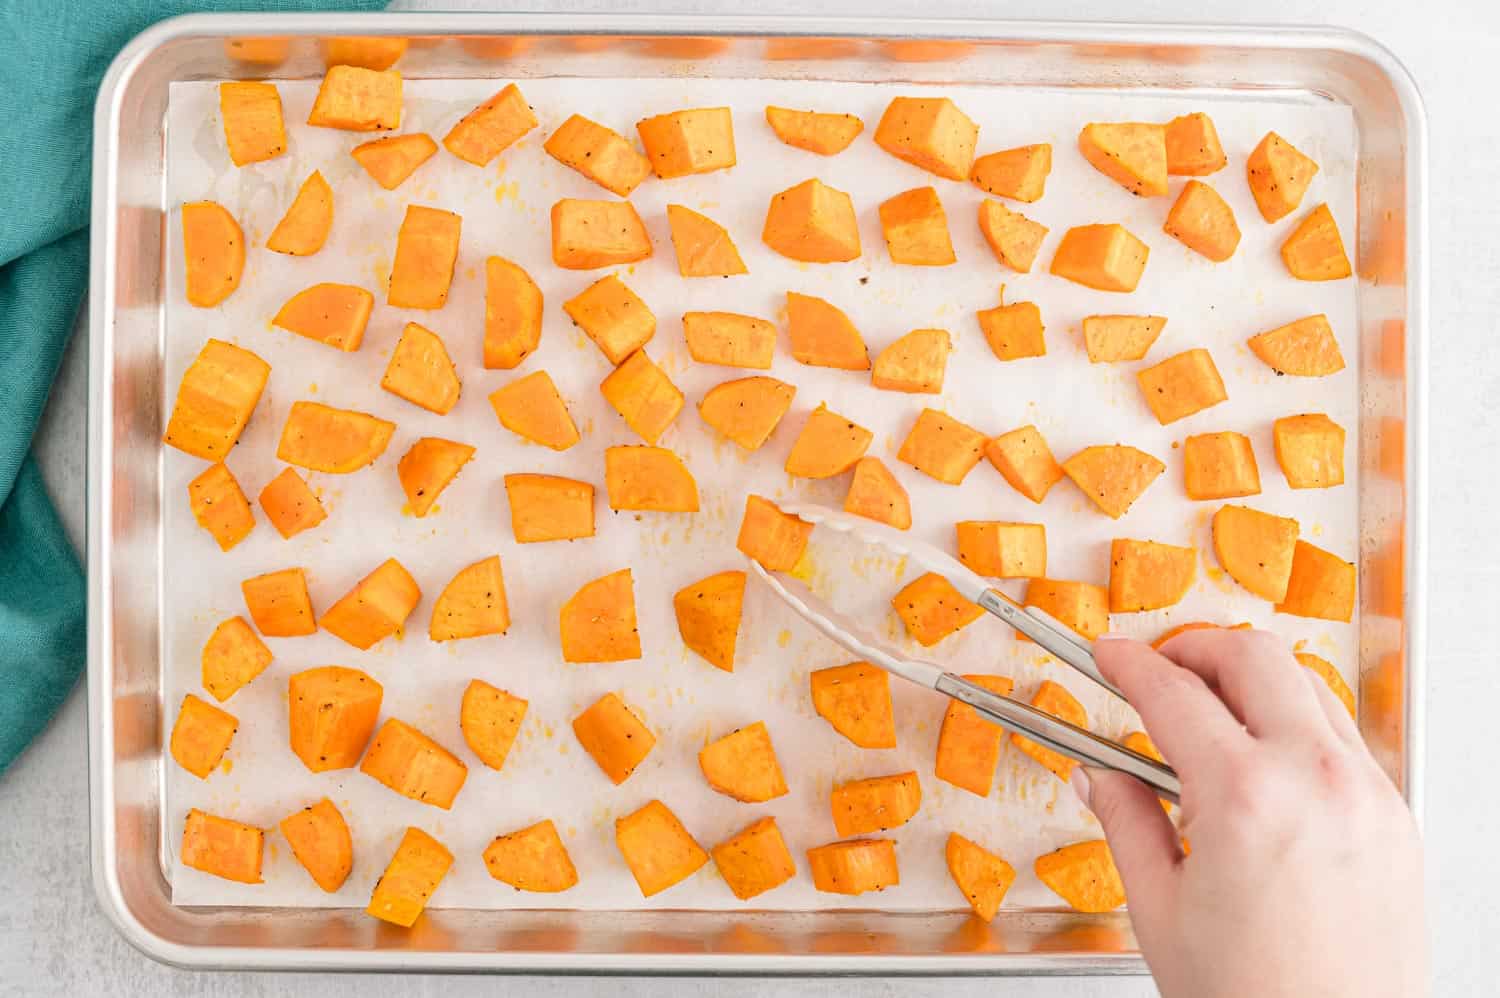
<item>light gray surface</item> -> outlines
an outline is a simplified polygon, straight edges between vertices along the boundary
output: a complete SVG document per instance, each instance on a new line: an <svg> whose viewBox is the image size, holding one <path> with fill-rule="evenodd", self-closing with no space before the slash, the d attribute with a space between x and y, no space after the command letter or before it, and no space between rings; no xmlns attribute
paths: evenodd
<svg viewBox="0 0 1500 998"><path fill-rule="evenodd" d="M1128 5L1102 0L1056 0L880 2L876 0L761 0L756 10L989 16L1330 23L1365 31L1392 48L1413 72L1426 101L1431 127L1432 332L1431 380L1431 606L1429 659L1428 876L1434 959L1434 995L1476 995L1493 992L1492 938L1500 931L1500 876L1492 844L1500 840L1500 782L1479 761L1500 683L1494 660L1496 629L1493 591L1500 586L1500 534L1487 519L1500 486L1500 343L1494 332L1500 309L1500 119L1494 66L1500 59L1500 7L1491 0L1324 0L1317 4L1280 0L1136 0ZM966 998L996 991L1015 996L1141 996L1155 993L1144 979L740 982L536 980L415 977L396 982L357 977L186 973L159 966L121 942L96 907L88 867L85 703L76 690L60 717L0 782L0 862L7 900L0 908L0 995L277 995L364 996L381 987L410 996L506 993L580 998L606 988L622 997L682 998L707 992L751 995L828 996L849 992ZM69 353L39 440L44 469L76 543L82 535L86 382L84 343L76 342ZM562 10L712 10L715 0L642 3L532 1L524 6ZM486 7L496 3L439 0L401 6Z"/></svg>

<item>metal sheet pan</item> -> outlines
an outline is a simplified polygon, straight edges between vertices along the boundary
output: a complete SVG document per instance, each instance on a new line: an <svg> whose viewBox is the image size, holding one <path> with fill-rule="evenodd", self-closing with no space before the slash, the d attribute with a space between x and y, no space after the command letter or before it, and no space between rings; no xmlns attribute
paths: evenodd
<svg viewBox="0 0 1500 998"><path fill-rule="evenodd" d="M402 71L413 77L656 76L700 75L865 81L922 81L1235 95L1268 90L1339 101L1353 108L1360 133L1357 247L1361 395L1359 692L1364 733L1419 815L1421 811L1425 309L1425 124L1413 83L1392 56L1364 38L1337 31L944 21L498 15L223 15L186 17L152 28L123 51L102 86L96 113L89 492L91 782L95 880L103 906L129 940L158 959L191 966L663 973L1023 973L1138 972L1143 969L1126 917L1007 911L989 928L962 914L864 912L766 913L435 911L407 933L348 910L183 908L173 906L161 866L163 719L160 413L163 393L163 134L167 89L173 81L243 76L297 79L320 75L317 36L391 33L415 39ZM231 38L286 38L286 59L273 67L238 63L226 53Z"/></svg>

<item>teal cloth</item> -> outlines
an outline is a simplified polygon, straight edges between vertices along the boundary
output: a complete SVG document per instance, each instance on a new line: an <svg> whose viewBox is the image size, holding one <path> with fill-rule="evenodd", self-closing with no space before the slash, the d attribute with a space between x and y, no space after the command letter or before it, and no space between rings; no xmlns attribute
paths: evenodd
<svg viewBox="0 0 1500 998"><path fill-rule="evenodd" d="M65 536L29 449L87 284L92 114L98 84L113 57L129 40L155 22L182 13L219 10L280 11L381 8L382 0L93 0L0 0L0 211L0 775L47 724L76 681L85 661L85 593L81 567Z"/></svg>

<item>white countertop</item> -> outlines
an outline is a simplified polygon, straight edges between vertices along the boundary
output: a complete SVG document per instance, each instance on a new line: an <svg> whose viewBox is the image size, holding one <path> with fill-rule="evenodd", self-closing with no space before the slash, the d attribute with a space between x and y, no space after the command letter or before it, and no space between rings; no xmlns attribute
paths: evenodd
<svg viewBox="0 0 1500 998"><path fill-rule="evenodd" d="M1490 700L1500 693L1500 664L1496 663L1495 591L1500 589L1500 533L1486 517L1500 506L1500 338L1496 334L1500 304L1500 87L1493 69L1500 60L1500 5L1490 0L1324 0L1314 5L1288 0L1136 0L1128 5L1102 0L927 0L903 3L875 0L759 0L757 12L894 13L1028 17L1335 24L1366 32L1395 51L1413 73L1426 101L1430 127L1431 328L1429 724L1426 831L1436 996L1493 993L1492 946L1500 928L1500 866L1493 857L1500 838L1500 784L1479 753L1492 739ZM164 967L137 953L116 934L97 908L89 872L86 705L78 689L50 728L0 782L0 870L4 870L6 902L0 906L0 995L245 996L263 994L364 998L383 984L409 996L506 993L571 998L594 994L601 983L585 979L407 978L397 983L364 976L220 974L190 973ZM993 991L1026 996L1154 995L1147 979L1055 979L713 982L714 993L827 997L846 992L975 998ZM87 354L81 334L65 361L39 440L44 472L76 543L82 537ZM531 9L691 12L716 8L714 0L531 2ZM684 998L704 992L704 981L632 979L606 985L621 998ZM491 7L482 0L428 0L398 7Z"/></svg>

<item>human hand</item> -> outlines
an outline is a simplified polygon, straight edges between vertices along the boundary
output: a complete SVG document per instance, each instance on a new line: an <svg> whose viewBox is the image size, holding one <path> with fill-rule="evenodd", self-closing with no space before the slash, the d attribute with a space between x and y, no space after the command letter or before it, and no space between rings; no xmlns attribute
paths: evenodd
<svg viewBox="0 0 1500 998"><path fill-rule="evenodd" d="M1299 665L1283 640L1267 631L1207 629L1182 633L1157 651L1138 641L1106 634L1093 645L1097 664L1140 714L1150 737L1182 778L1181 836L1189 840L1192 854L1185 856L1178 835L1150 789L1130 776L1112 771L1075 768L1074 787L1101 822L1126 889L1131 916L1142 951L1164 998L1407 998L1426 994L1426 950L1421 847L1415 822L1400 796L1370 754L1346 710L1317 675Z"/></svg>

